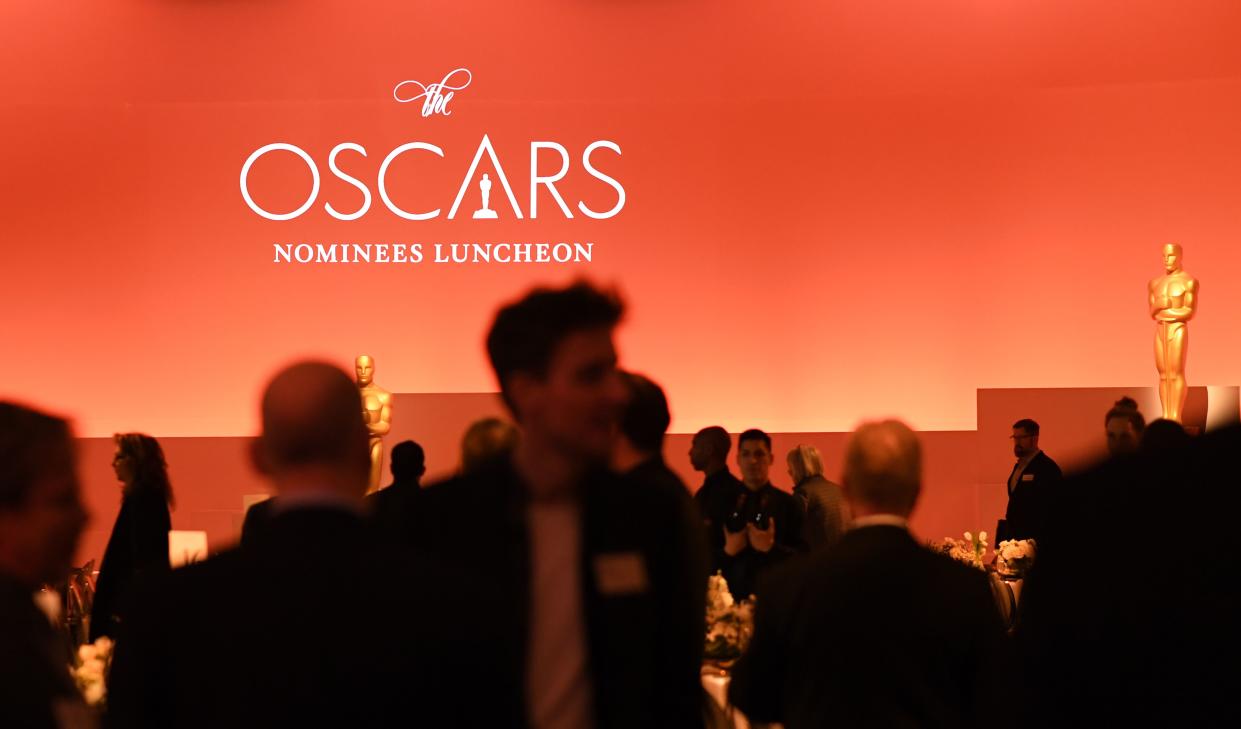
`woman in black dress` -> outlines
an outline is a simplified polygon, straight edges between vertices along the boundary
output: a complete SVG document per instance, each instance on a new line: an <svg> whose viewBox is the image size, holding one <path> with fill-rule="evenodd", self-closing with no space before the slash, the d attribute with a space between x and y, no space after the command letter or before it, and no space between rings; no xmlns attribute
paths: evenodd
<svg viewBox="0 0 1241 729"><path fill-rule="evenodd" d="M114 435L117 449L113 461L113 468L122 487L122 504L104 555L96 587L91 617L90 637L92 641L102 636L114 637L127 597L136 579L143 573L170 569L168 534L171 528L170 512L173 496L163 452L158 442L151 436L135 433Z"/></svg>

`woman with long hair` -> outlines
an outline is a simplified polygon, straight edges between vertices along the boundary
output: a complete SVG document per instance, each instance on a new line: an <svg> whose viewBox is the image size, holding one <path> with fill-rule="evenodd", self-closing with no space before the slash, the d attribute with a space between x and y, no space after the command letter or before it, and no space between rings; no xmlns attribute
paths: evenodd
<svg viewBox="0 0 1241 729"><path fill-rule="evenodd" d="M788 472L795 486L793 493L801 499L806 509L806 516L804 532L807 543L812 550L834 544L848 527L850 520L848 509L840 486L823 477L823 467L818 449L809 445L799 445L787 454Z"/></svg>
<svg viewBox="0 0 1241 729"><path fill-rule="evenodd" d="M173 495L163 451L156 439L148 435L136 433L114 434L116 449L112 465L121 486L122 500L121 507L105 552L96 586L90 626L90 640L105 636L112 637L123 617L120 613L136 579L144 573L170 569L168 534L171 528L170 509L173 504Z"/></svg>

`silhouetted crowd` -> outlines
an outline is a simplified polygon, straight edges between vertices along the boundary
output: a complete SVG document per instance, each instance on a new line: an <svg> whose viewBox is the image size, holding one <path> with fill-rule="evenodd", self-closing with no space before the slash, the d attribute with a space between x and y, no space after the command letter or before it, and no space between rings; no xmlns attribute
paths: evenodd
<svg viewBox="0 0 1241 729"><path fill-rule="evenodd" d="M0 727L504 727L538 729L700 728L733 724L703 691L702 676L707 576L719 571L738 600L757 595L753 639L731 672L730 701L754 724L779 723L786 727L924 727L1233 726L1237 720L1239 567L1232 531L1241 488L1234 470L1241 439L1237 426L1194 437L1164 422L1145 424L1133 401L1122 401L1104 418L1112 459L1068 478L1038 446L1039 424L1026 418L1013 424L1014 464L1001 537L1036 539L1038 552L1014 615L999 610L987 575L918 544L907 528L923 489L921 440L897 419L862 423L849 439L839 484L827 480L818 450L801 444L784 457L794 493L771 486L772 439L760 429L741 432L734 451L739 478L728 468L733 439L723 427L696 433L688 458L705 479L694 495L662 459L671 413L663 390L649 378L621 369L613 339L625 308L613 292L580 283L558 289L537 289L499 310L486 338L487 353L515 427L495 418L477 423L464 435L461 473L428 486L423 448L408 440L391 449L392 485L367 496L371 451L355 382L334 364L303 360L278 371L265 388L250 459L275 496L247 510L240 545L174 571L167 560L172 490L159 442L140 434L118 434L115 467L123 503L101 565L88 637L116 640L103 711L87 707L69 673L65 633L35 603L42 586L65 582L87 515L81 501L72 432L67 421L22 405L0 402Z"/></svg>

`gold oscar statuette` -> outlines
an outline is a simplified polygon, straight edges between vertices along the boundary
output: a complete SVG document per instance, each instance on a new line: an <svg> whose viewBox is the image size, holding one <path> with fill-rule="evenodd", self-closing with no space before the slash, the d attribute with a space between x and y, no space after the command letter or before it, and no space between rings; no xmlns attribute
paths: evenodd
<svg viewBox="0 0 1241 729"><path fill-rule="evenodd" d="M1159 389L1163 417L1181 423L1188 388L1185 374L1188 342L1187 324L1195 315L1200 283L1183 270L1183 251L1180 245L1170 243L1163 247L1165 274L1149 282L1149 304L1151 317L1156 321L1155 348L1155 359L1160 378Z"/></svg>
<svg viewBox="0 0 1241 729"><path fill-rule="evenodd" d="M373 380L375 369L374 359L367 355L360 355L355 359L356 379L360 391L363 407L363 416L370 435L370 450L371 464L369 478L368 494L378 490L382 468L383 448L382 438L391 430L391 393L377 386Z"/></svg>

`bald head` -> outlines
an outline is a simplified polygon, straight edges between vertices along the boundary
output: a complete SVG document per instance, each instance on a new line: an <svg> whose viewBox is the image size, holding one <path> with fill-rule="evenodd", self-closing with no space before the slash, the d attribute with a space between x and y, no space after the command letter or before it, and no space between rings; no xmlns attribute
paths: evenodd
<svg viewBox="0 0 1241 729"><path fill-rule="evenodd" d="M921 446L916 434L905 424L895 419L864 423L857 428L847 446L843 477L850 502L858 505L854 512L888 513L907 517L912 512L921 488Z"/></svg>
<svg viewBox="0 0 1241 729"><path fill-rule="evenodd" d="M709 474L725 466L726 460L731 447L731 439L727 431L721 426L710 426L697 432L692 439L690 454L691 463L695 470L702 471Z"/></svg>
<svg viewBox="0 0 1241 729"><path fill-rule="evenodd" d="M257 459L262 470L270 476L276 477L289 471L311 467L328 468L359 479L364 490L369 468L368 432L362 417L362 406L358 388L345 372L335 366L320 362L301 362L281 370L269 383L263 395L261 407L262 433L257 442Z"/></svg>

